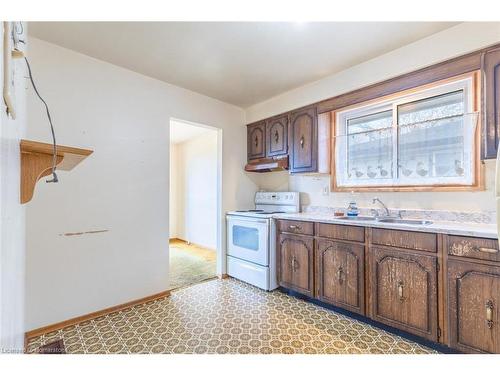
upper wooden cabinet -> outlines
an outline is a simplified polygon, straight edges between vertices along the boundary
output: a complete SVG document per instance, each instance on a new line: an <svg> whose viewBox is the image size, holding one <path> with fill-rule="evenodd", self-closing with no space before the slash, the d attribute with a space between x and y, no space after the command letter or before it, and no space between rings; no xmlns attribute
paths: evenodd
<svg viewBox="0 0 500 375"><path fill-rule="evenodd" d="M310 107L292 113L290 117L290 172L294 173L301 172L316 172L318 159L318 145L317 141L318 137L317 116L316 107Z"/></svg>
<svg viewBox="0 0 500 375"><path fill-rule="evenodd" d="M266 146L265 142L266 138L265 136L266 130L266 122L261 122L253 124L247 126L247 152L248 160L263 158L266 156Z"/></svg>
<svg viewBox="0 0 500 375"><path fill-rule="evenodd" d="M266 156L269 157L284 155L288 154L288 115L284 115L271 119L266 122Z"/></svg>
<svg viewBox="0 0 500 375"><path fill-rule="evenodd" d="M499 138L500 124L500 47L492 50L485 52L483 58L483 84L483 102L484 106L483 121L483 158L487 159L496 157Z"/></svg>
<svg viewBox="0 0 500 375"><path fill-rule="evenodd" d="M500 300L500 267L471 263L451 259L448 264L448 287L449 309L450 339L450 346L464 352L475 353L500 353L500 310L499 306Z"/></svg>

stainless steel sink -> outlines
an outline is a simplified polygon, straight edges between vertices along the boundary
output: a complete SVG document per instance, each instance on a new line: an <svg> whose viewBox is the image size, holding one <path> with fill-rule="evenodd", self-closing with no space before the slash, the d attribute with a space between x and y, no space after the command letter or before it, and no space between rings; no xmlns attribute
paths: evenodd
<svg viewBox="0 0 500 375"><path fill-rule="evenodd" d="M355 216L344 216L340 217L336 217L341 220L356 221L375 221L376 219L377 218L373 217Z"/></svg>
<svg viewBox="0 0 500 375"><path fill-rule="evenodd" d="M432 224L432 221L426 220L410 219L390 218L380 218L376 220L380 222L391 223L402 224L423 225L428 225Z"/></svg>
<svg viewBox="0 0 500 375"><path fill-rule="evenodd" d="M377 217L359 216L344 216L336 218L340 220L353 221L373 221L387 223L403 224L420 225L429 225L433 222L428 220L408 219L404 219L396 217L381 217L375 218Z"/></svg>

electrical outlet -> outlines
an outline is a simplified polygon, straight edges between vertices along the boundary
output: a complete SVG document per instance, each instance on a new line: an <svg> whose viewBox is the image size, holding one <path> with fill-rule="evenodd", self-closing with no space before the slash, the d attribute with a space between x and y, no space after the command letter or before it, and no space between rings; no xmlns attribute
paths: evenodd
<svg viewBox="0 0 500 375"><path fill-rule="evenodd" d="M323 188L322 194L325 196L328 196L330 191L329 188L328 184L327 186L326 184Z"/></svg>

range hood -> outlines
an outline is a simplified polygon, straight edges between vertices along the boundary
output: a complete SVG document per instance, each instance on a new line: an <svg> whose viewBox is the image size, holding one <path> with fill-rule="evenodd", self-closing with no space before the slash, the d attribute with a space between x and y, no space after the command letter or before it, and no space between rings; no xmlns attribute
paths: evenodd
<svg viewBox="0 0 500 375"><path fill-rule="evenodd" d="M288 165L288 156L284 156L280 158L267 158L257 159L248 163L245 167L245 171L250 172L255 172L260 173L267 172L288 170L289 166Z"/></svg>

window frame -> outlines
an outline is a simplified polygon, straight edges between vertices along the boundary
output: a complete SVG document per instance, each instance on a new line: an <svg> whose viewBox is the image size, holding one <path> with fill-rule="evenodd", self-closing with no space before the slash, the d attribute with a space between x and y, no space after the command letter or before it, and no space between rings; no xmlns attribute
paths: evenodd
<svg viewBox="0 0 500 375"><path fill-rule="evenodd" d="M479 112L481 99L480 71L474 71L450 78L378 98L349 106L331 112L333 121L331 163L332 167L331 180L331 191L460 191L483 190L484 186L482 167L480 160L481 115L478 116L475 132L467 142L472 142L471 157L471 173L468 181L461 183L453 182L424 184L416 182L415 184L408 183L408 179L401 179L401 184L394 184L394 177L385 182L377 181L374 185L361 184L346 184L338 180L337 172L338 168L337 161L345 160L345 156L339 157L339 150L346 152L348 147L337 144L337 135L345 135L347 128L346 122L348 118L355 118L387 110L392 110L392 161L391 166L397 168L399 155L398 138L399 133L398 126L398 106L464 89L464 113ZM397 174L397 169L392 171Z"/></svg>

